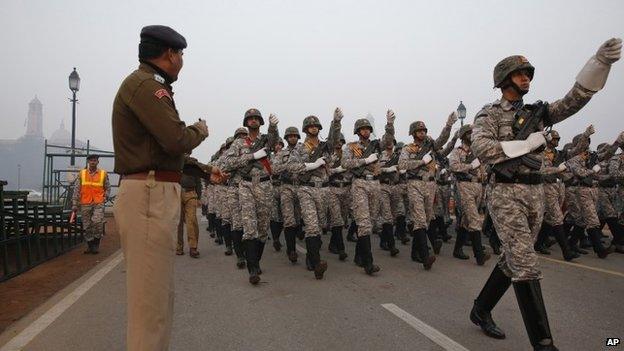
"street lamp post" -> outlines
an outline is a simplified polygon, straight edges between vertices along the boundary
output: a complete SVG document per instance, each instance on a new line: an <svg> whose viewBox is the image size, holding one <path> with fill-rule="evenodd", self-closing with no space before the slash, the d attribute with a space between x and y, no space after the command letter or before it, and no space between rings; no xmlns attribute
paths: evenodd
<svg viewBox="0 0 624 351"><path fill-rule="evenodd" d="M76 114L76 104L77 100L76 98L76 94L79 89L80 85L80 78L77 72L75 66L69 76L69 87L72 92L72 99L70 100L72 103L72 116L71 151L71 157L70 162L71 166L75 166L75 136Z"/></svg>
<svg viewBox="0 0 624 351"><path fill-rule="evenodd" d="M17 190L19 191L21 188L21 164L18 164L17 167L18 178L17 179Z"/></svg>
<svg viewBox="0 0 624 351"><path fill-rule="evenodd" d="M457 108L458 118L460 119L461 125L462 127L464 124L464 120L466 117L466 109L462 101L460 101L460 103L458 107Z"/></svg>

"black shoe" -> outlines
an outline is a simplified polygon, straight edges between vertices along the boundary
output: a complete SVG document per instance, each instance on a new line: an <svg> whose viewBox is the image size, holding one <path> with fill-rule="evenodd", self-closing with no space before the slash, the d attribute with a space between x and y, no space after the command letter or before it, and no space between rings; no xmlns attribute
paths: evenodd
<svg viewBox="0 0 624 351"><path fill-rule="evenodd" d="M429 252L429 248L427 244L427 231L424 229L418 229L414 231L414 235L413 240L418 253L418 257L421 261L425 270L430 270L432 266L435 261L435 256L430 256Z"/></svg>
<svg viewBox="0 0 624 351"><path fill-rule="evenodd" d="M580 257L580 254L572 250L568 244L568 243L563 225L558 225L556 226L552 226L551 229L554 236L562 251L563 256L566 261L570 261L573 259Z"/></svg>
<svg viewBox="0 0 624 351"><path fill-rule="evenodd" d="M87 249L82 253L85 254L92 254L93 252L94 241L95 239L90 240L92 241L87 241Z"/></svg>
<svg viewBox="0 0 624 351"><path fill-rule="evenodd" d="M507 277L497 265L496 265L485 284L479 295L475 300L470 316L471 321L480 327L487 336L498 339L503 339L506 337L504 332L496 325L491 316L491 312L496 305L505 293L511 284L511 278Z"/></svg>
<svg viewBox="0 0 624 351"><path fill-rule="evenodd" d="M281 251L282 245L278 240L274 240L273 243L274 250L277 252L280 252Z"/></svg>
<svg viewBox="0 0 624 351"><path fill-rule="evenodd" d="M587 228L587 232L592 244L594 251L598 256L598 257L602 259L606 258L609 254L613 253L614 247L605 248L600 239L603 232L598 228Z"/></svg>
<svg viewBox="0 0 624 351"><path fill-rule="evenodd" d="M464 253L463 250L463 244L466 239L466 231L462 228L461 228L457 230L456 239L453 252L453 257L463 260L468 260L469 256Z"/></svg>
<svg viewBox="0 0 624 351"><path fill-rule="evenodd" d="M481 266L490 258L490 254L486 253L481 241L481 231L472 231L468 233L473 245L473 253L475 257L477 264Z"/></svg>
<svg viewBox="0 0 624 351"><path fill-rule="evenodd" d="M230 246L226 246L226 251L223 253L227 256L231 256L233 254L233 250L231 244Z"/></svg>
<svg viewBox="0 0 624 351"><path fill-rule="evenodd" d="M344 250L338 252L339 258L340 261L344 261L348 256Z"/></svg>
<svg viewBox="0 0 624 351"><path fill-rule="evenodd" d="M357 226L355 223L355 221L352 221L349 227L347 237L347 241L352 242L357 242L356 234L357 232Z"/></svg>
<svg viewBox="0 0 624 351"><path fill-rule="evenodd" d="M246 240L243 246L244 246L246 251L247 267L249 274L249 282L253 285L257 285L260 281L259 271L260 243L256 238L251 240Z"/></svg>
<svg viewBox="0 0 624 351"><path fill-rule="evenodd" d="M380 267L374 264L373 263L373 259L371 247L371 243L370 236L368 235L363 237L358 238L358 242L360 245L360 254L362 258L366 274L371 275L376 272L380 271Z"/></svg>
<svg viewBox="0 0 624 351"><path fill-rule="evenodd" d="M553 344L551 332L549 326L548 319L543 299L539 280L517 281L513 285L518 303L531 344L535 350L558 350Z"/></svg>
<svg viewBox="0 0 624 351"><path fill-rule="evenodd" d="M246 266L246 262L244 257L237 257L237 262L236 264L237 268L242 269L244 269Z"/></svg>
<svg viewBox="0 0 624 351"><path fill-rule="evenodd" d="M99 250L100 238L96 238L92 240L93 244L93 246L91 254L98 254L99 252Z"/></svg>

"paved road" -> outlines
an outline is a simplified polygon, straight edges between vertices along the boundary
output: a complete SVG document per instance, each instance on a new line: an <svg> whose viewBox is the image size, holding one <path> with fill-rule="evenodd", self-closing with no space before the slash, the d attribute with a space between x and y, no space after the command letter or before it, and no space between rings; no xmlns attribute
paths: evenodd
<svg viewBox="0 0 624 351"><path fill-rule="evenodd" d="M194 260L187 255L176 258L176 298L172 350L444 350L453 341L469 350L526 350L530 349L512 288L504 297L493 313L496 322L507 332L507 340L496 340L485 337L467 318L473 301L495 263L491 259L484 268L476 266L473 261L461 261L451 257L452 245L445 245L432 271L426 272L417 264L409 261L408 246L402 246L398 257L392 258L385 252L375 249L375 260L383 269L374 277L369 277L351 262L341 262L325 250L327 237L322 255L330 265L325 280L317 281L302 263L292 267L283 253L276 253L268 244L262 262L263 273L261 286L253 287L248 283L246 270L237 270L234 257L223 256L223 246L217 247L206 234L200 237L201 260ZM604 261L588 254L577 263L604 270L599 271L545 259L540 260L545 279L542 284L552 330L557 346L562 350L602 350L607 337L624 337L622 322L624 314L624 255L614 254ZM123 350L125 330L125 297L123 264L119 264L27 345L26 350ZM383 304L391 304L408 313L408 318L421 322L443 334L440 346L410 324L384 308ZM554 252L551 259L560 259L560 252ZM353 253L354 245L348 242L348 252ZM376 238L373 247L379 247Z"/></svg>

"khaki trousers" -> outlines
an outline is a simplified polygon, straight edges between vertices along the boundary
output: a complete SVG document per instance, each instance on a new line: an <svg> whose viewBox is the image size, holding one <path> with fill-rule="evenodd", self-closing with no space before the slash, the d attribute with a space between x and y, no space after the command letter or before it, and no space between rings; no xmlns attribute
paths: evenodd
<svg viewBox="0 0 624 351"><path fill-rule="evenodd" d="M197 212L198 200L197 194L195 190L183 190L181 197L181 211L177 234L177 250L183 250L184 246L184 225L186 224L188 242L189 248L197 249L198 245L199 228L196 213Z"/></svg>
<svg viewBox="0 0 624 351"><path fill-rule="evenodd" d="M179 222L181 192L179 183L159 182L149 180L122 180L114 207L114 213L121 240L126 266L127 296L127 350L168 350L172 326L174 295L173 266L174 258L174 240L173 235Z"/></svg>

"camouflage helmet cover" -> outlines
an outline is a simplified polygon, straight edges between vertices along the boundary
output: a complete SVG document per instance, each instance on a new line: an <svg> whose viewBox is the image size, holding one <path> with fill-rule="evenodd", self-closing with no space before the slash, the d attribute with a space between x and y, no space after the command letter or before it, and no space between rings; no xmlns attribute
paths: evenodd
<svg viewBox="0 0 624 351"><path fill-rule="evenodd" d="M405 145L405 143L403 142L399 142L396 144L396 148L398 149L402 149Z"/></svg>
<svg viewBox="0 0 624 351"><path fill-rule="evenodd" d="M462 126L459 131L458 136L461 139L468 133L472 131L472 125L468 124L467 124L463 126Z"/></svg>
<svg viewBox="0 0 624 351"><path fill-rule="evenodd" d="M602 149L605 149L609 144L605 142L606 143L602 143L597 146L597 151L600 152L604 150Z"/></svg>
<svg viewBox="0 0 624 351"><path fill-rule="evenodd" d="M247 135L248 133L248 131L246 127L239 127L241 128L237 128L234 134L234 138L236 138L240 135L242 134Z"/></svg>
<svg viewBox="0 0 624 351"><path fill-rule="evenodd" d="M560 136L560 134L555 130L551 130L550 133L550 138L553 139L561 139Z"/></svg>
<svg viewBox="0 0 624 351"><path fill-rule="evenodd" d="M535 69L525 57L520 55L514 55L505 58L498 63L495 67L493 72L494 88L500 88L502 84L508 77L512 72L524 69L528 70L529 77L532 81Z"/></svg>
<svg viewBox="0 0 624 351"><path fill-rule="evenodd" d="M411 122L409 129L409 134L410 136L414 134L416 131L423 130L427 131L427 129L425 123L421 121Z"/></svg>
<svg viewBox="0 0 624 351"><path fill-rule="evenodd" d="M284 134L284 139L288 139L286 138L291 135L296 135L299 140L301 137L297 128L293 126L290 127L287 127Z"/></svg>
<svg viewBox="0 0 624 351"><path fill-rule="evenodd" d="M373 127L368 119L364 118L363 118L356 120L356 121L354 125L354 130L353 134L358 134L359 130L363 128L370 128L372 134L373 130Z"/></svg>
<svg viewBox="0 0 624 351"><path fill-rule="evenodd" d="M248 118L256 117L260 119L260 125L264 125L264 121L262 116L259 110L254 108L251 108L245 112L243 123L243 126L247 127L246 123Z"/></svg>
<svg viewBox="0 0 624 351"><path fill-rule="evenodd" d="M307 128L311 126L317 126L319 130L322 130L322 126L320 122L319 118L313 115L311 115L303 119L302 131L307 133Z"/></svg>

